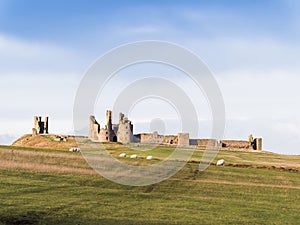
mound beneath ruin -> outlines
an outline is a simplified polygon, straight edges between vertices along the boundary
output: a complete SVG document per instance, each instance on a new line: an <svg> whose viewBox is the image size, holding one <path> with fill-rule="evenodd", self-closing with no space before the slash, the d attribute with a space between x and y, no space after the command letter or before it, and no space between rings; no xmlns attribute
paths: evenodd
<svg viewBox="0 0 300 225"><path fill-rule="evenodd" d="M52 134L42 135L38 135L34 136L30 134L26 134L21 137L15 141L12 145L13 146L23 147L40 148L52 149L67 150L73 147L77 147L77 144L74 136L64 135L56 135Z"/></svg>

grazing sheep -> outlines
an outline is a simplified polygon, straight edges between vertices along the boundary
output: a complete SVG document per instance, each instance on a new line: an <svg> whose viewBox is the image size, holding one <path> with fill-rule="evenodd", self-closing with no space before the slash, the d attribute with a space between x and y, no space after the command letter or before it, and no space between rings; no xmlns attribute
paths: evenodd
<svg viewBox="0 0 300 225"><path fill-rule="evenodd" d="M126 157L126 153L122 153L118 156L121 157Z"/></svg>
<svg viewBox="0 0 300 225"><path fill-rule="evenodd" d="M219 159L221 160L218 160L216 165L219 166L221 166L225 164L225 160L223 159Z"/></svg>
<svg viewBox="0 0 300 225"><path fill-rule="evenodd" d="M130 157L130 158L135 159L138 157L137 154L132 154Z"/></svg>
<svg viewBox="0 0 300 225"><path fill-rule="evenodd" d="M73 147L68 150L71 152L80 152L80 148Z"/></svg>
<svg viewBox="0 0 300 225"><path fill-rule="evenodd" d="M153 158L154 157L150 155L145 158L148 160L152 160Z"/></svg>

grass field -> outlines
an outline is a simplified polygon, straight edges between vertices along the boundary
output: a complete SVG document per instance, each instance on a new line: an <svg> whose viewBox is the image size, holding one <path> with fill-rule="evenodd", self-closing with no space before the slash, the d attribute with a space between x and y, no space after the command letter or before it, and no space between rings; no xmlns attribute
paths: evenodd
<svg viewBox="0 0 300 225"><path fill-rule="evenodd" d="M0 224L221 224L299 224L300 218L300 176L299 172L300 164L300 156L288 156L266 153L253 153L220 151L216 159L224 158L228 166L218 167L213 165L203 172L197 172L198 162L203 154L203 150L197 150L188 164L178 173L169 179L154 185L143 187L134 187L119 185L105 179L94 172L83 159L80 153L71 153L67 151L0 146ZM150 153L156 158L152 163L169 155L172 149L165 147L159 147ZM107 145L112 155L117 155L122 152L129 154L136 152L117 145ZM142 158L150 152L140 152L141 158L136 160L122 159L129 163L140 164L151 163Z"/></svg>

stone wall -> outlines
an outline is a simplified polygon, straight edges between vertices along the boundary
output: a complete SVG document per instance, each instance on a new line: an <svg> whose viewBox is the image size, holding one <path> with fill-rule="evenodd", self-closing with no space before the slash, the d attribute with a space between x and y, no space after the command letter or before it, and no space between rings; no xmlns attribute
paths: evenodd
<svg viewBox="0 0 300 225"><path fill-rule="evenodd" d="M34 129L36 130L33 130L33 135L42 134L48 134L48 117L45 117L44 121L42 121L42 117L40 116L34 116Z"/></svg>
<svg viewBox="0 0 300 225"><path fill-rule="evenodd" d="M253 139L252 133L248 136L248 140L223 140L219 141L215 139L189 139L189 133L178 133L178 135L161 135L157 132L149 133L144 133L133 135L133 126L130 120L121 113L119 115L119 124L112 124L112 112L108 110L106 112L106 124L104 128L100 128L100 124L96 120L94 116L90 116L90 121L89 138L94 141L107 142L115 142L117 141L125 144L133 142L137 143L148 144L177 146L184 147L188 147L191 145L195 145L201 148L214 147L222 148L227 149L242 149L249 150L253 149L262 150L262 138L257 138ZM35 117L35 123L36 127L34 128L33 132L34 136L40 132L48 131L48 118L45 119L45 123L41 122L41 117Z"/></svg>
<svg viewBox="0 0 300 225"><path fill-rule="evenodd" d="M124 114L120 113L119 116L119 121L117 133L117 138L118 142L124 143L125 144L129 143L133 141L133 126L130 120L129 121L127 117L124 117Z"/></svg>
<svg viewBox="0 0 300 225"><path fill-rule="evenodd" d="M189 147L189 133L178 133L178 146L183 147Z"/></svg>
<svg viewBox="0 0 300 225"><path fill-rule="evenodd" d="M89 136L88 134L89 139L93 140L94 141L100 141L99 133L100 131L100 125L96 120L94 116L90 116L89 121Z"/></svg>
<svg viewBox="0 0 300 225"><path fill-rule="evenodd" d="M108 110L106 112L106 123L105 127L100 128L100 125L96 120L94 116L90 116L90 120L89 137L92 141L109 142L114 142L129 143L133 141L133 126L128 118L124 117L124 114L120 113L119 124L112 124L112 111Z"/></svg>
<svg viewBox="0 0 300 225"><path fill-rule="evenodd" d="M256 144L257 146L256 145L257 148L255 149L261 151L262 149L262 138L256 138Z"/></svg>
<svg viewBox="0 0 300 225"><path fill-rule="evenodd" d="M159 135L158 132L154 132L152 133L141 133L140 136L140 142L146 144L162 144L164 141L164 137L163 135Z"/></svg>
<svg viewBox="0 0 300 225"><path fill-rule="evenodd" d="M222 148L226 148L239 149L248 149L250 148L251 150L252 146L251 148L251 143L248 142L250 141L236 140L221 140L221 142Z"/></svg>
<svg viewBox="0 0 300 225"><path fill-rule="evenodd" d="M218 146L218 141L215 139L198 139L197 144L199 147L204 148L208 147L209 146L214 147Z"/></svg>
<svg viewBox="0 0 300 225"><path fill-rule="evenodd" d="M178 135L165 135L163 139L163 144L170 145L177 145L178 143Z"/></svg>
<svg viewBox="0 0 300 225"><path fill-rule="evenodd" d="M144 133L136 135L135 136L136 141L134 142L139 142L145 144L152 144L171 145L178 145L182 147L188 147L189 145L189 134L187 133L180 133L177 135L159 135L158 132L155 132L151 133Z"/></svg>

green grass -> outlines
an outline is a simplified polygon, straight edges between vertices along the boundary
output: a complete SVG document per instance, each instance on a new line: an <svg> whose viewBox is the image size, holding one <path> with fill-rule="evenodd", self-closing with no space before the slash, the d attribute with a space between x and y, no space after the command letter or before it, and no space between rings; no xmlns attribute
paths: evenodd
<svg viewBox="0 0 300 225"><path fill-rule="evenodd" d="M300 218L300 176L299 172L291 172L275 170L248 168L229 166L221 167L211 166L203 172L197 172L198 164L194 163L189 163L178 173L169 179L154 185L143 187L133 187L116 184L97 175L78 174L77 170L66 172L59 172L55 170L47 172L39 169L40 164L48 164L76 169L76 166L82 168L88 167L79 154L59 151L50 152L46 150L26 149L19 150L14 147L14 154L20 150L18 157L13 158L9 157L10 149L0 147L0 157L4 160L19 164L28 161L37 166L29 169L0 169L0 224L222 224L299 224ZM270 154L220 151L217 158L222 158L233 164L239 164L240 160L251 165L268 165L273 161L277 165L298 167L300 158ZM171 153L170 148L157 148L152 154L159 158ZM129 154L135 152L125 148L120 150L118 145L109 145L112 155L125 151ZM194 154L193 158L200 159L203 151L199 150ZM149 162L141 158L137 161L142 164Z"/></svg>
<svg viewBox="0 0 300 225"><path fill-rule="evenodd" d="M26 147L13 146L1 145L0 144L0 149L4 149L17 150L25 150L30 151L47 152L67 152L66 150L62 149L58 149L42 148Z"/></svg>

